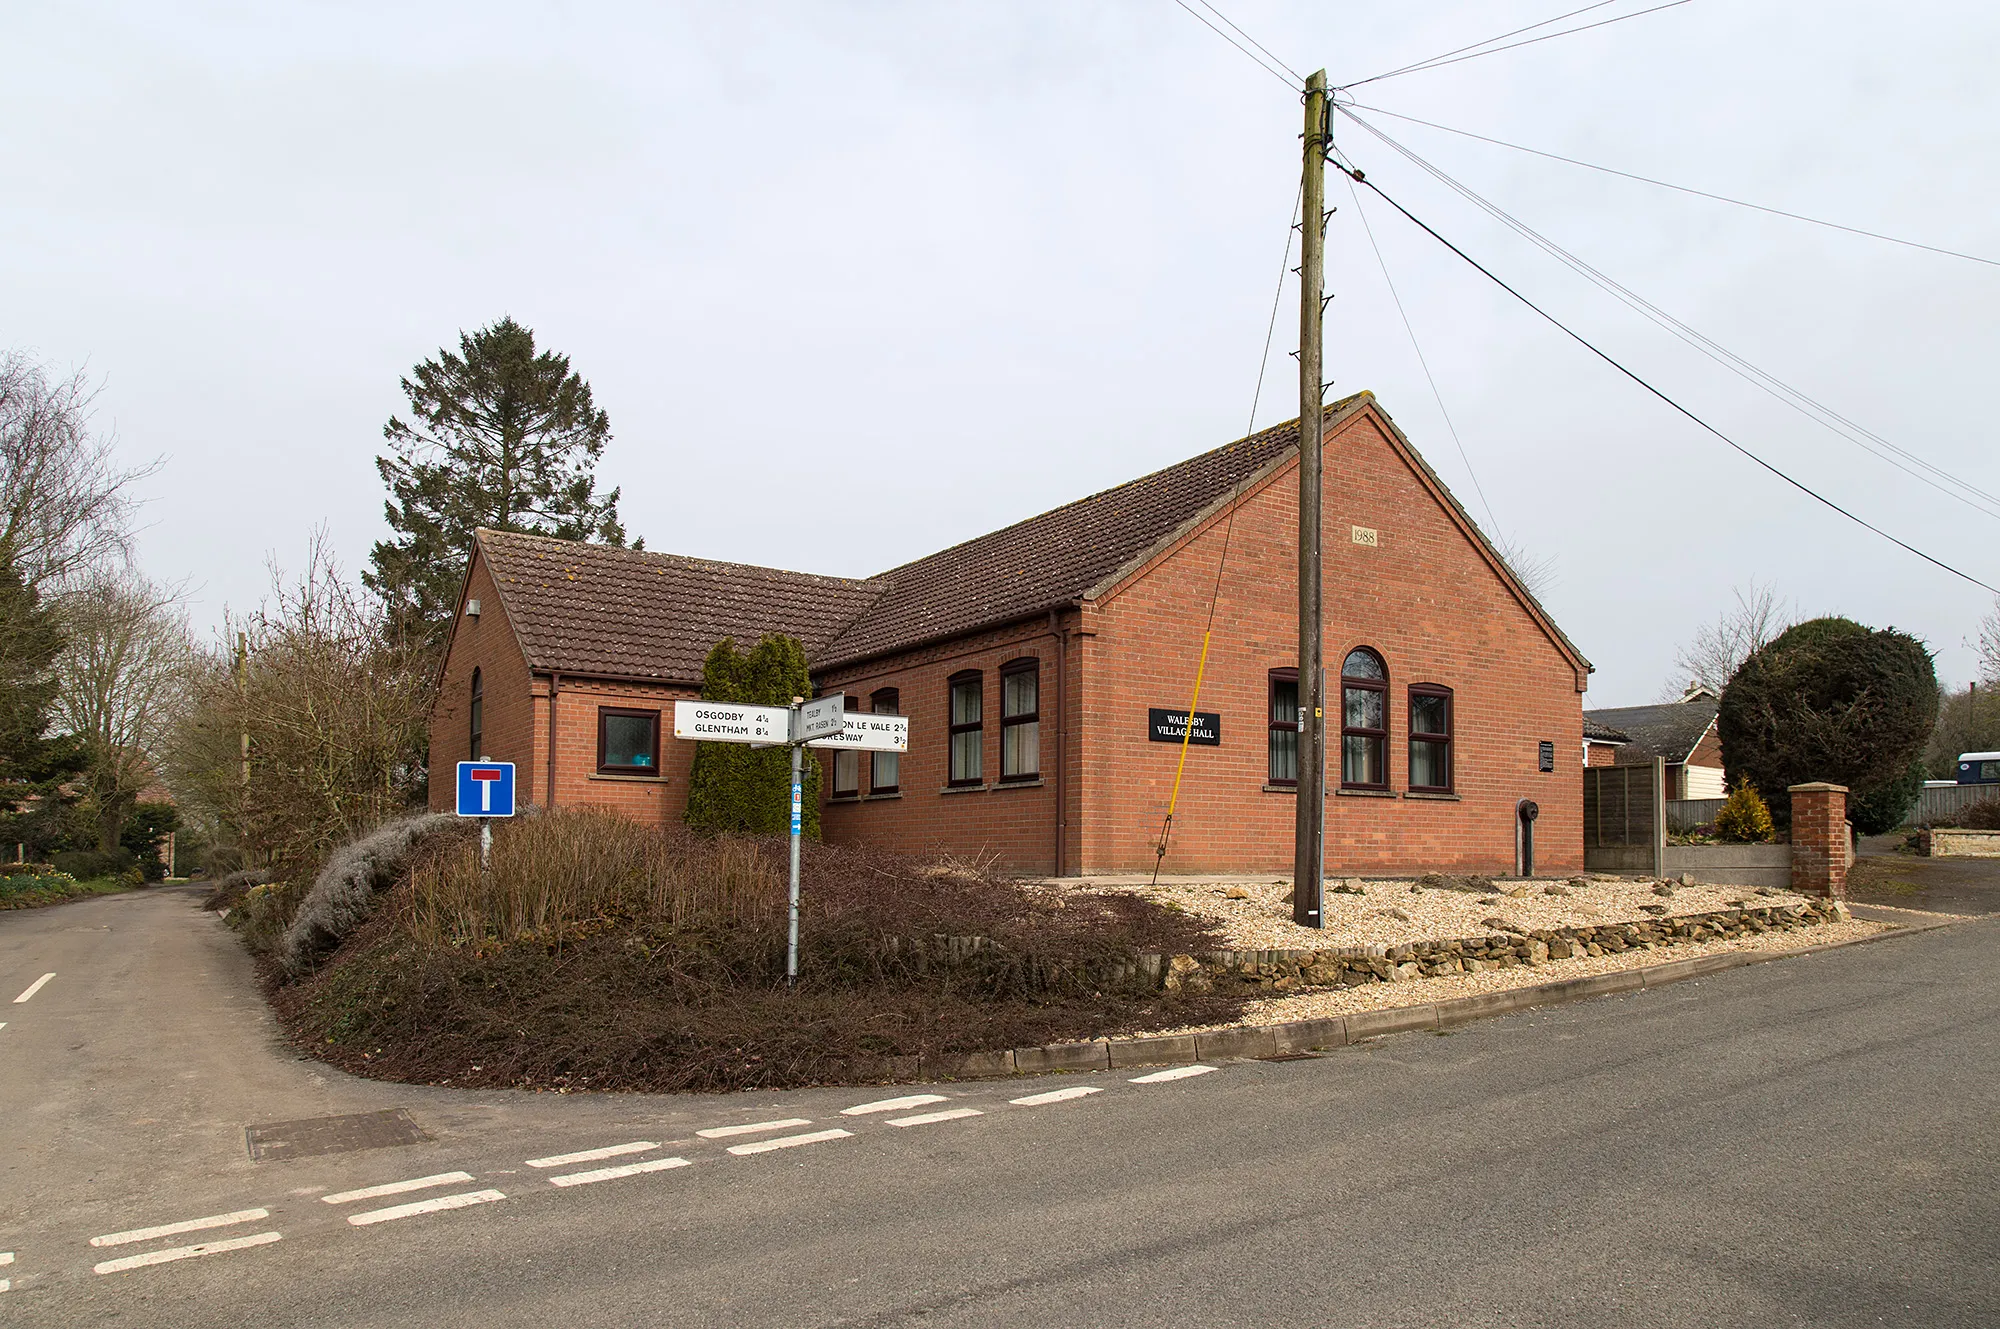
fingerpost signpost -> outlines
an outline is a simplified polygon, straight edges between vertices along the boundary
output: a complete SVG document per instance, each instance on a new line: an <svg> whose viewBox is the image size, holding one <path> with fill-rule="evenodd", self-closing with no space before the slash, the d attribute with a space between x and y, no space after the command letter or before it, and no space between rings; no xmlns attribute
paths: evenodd
<svg viewBox="0 0 2000 1329"><path fill-rule="evenodd" d="M787 983L795 986L798 974L801 889L800 857L803 800L802 773L804 747L904 752L908 744L908 719L900 716L846 713L844 693L811 700L794 696L790 708L728 703L682 700L675 702L675 737L683 740L744 743L756 747L787 746L790 750L790 818L789 925Z"/></svg>

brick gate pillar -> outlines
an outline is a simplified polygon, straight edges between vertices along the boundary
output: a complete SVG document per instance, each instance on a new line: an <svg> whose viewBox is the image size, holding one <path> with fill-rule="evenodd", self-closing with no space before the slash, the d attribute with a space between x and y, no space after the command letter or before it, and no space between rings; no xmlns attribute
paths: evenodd
<svg viewBox="0 0 2000 1329"><path fill-rule="evenodd" d="M1847 787L1815 781L1789 787L1791 814L1792 889L1798 893L1844 899L1848 865L1849 837L1846 815Z"/></svg>

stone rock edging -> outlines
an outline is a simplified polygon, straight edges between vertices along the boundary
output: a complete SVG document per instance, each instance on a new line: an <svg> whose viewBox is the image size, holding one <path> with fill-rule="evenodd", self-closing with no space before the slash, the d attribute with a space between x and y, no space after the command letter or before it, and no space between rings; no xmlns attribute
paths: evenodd
<svg viewBox="0 0 2000 1329"><path fill-rule="evenodd" d="M1528 966L1579 956L1592 956L1807 927L1848 918L1845 904L1834 900L1808 900L1794 905L1746 907L1617 923L1530 930L1496 917L1485 922L1494 931L1478 937L1359 947L1220 951L1201 955L1139 956L1136 968L1166 990L1211 991L1219 984L1238 984L1283 992L1305 987L1356 986Z"/></svg>
<svg viewBox="0 0 2000 1329"><path fill-rule="evenodd" d="M1734 968L1950 925L1932 924L1793 951L1729 952L1440 1001L1317 1019L1180 1034L1099 1040L951 1056L888 1058L882 1072L895 1078L929 1080L1003 1078L1017 1075L1179 1064L1208 1060L1274 1057L1329 1050L1383 1035L1442 1028L1526 1008L1653 988ZM1808 901L1806 906L1730 913L1774 913L1786 908L1808 909L1822 922L1851 917L1840 901ZM1773 931L1767 919L1763 928L1738 931Z"/></svg>

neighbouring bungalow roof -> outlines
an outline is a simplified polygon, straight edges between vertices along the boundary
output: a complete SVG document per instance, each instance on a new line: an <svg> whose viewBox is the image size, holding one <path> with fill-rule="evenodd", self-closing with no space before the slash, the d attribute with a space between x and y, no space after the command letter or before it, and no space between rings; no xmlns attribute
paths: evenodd
<svg viewBox="0 0 2000 1329"><path fill-rule="evenodd" d="M1702 740L1717 715L1718 701L1704 697L1693 700L1636 707L1599 709L1585 712L1586 733L1592 723L1624 731L1631 738L1628 746L1616 755L1619 762L1649 761L1656 756L1671 764L1685 762Z"/></svg>
<svg viewBox="0 0 2000 1329"><path fill-rule="evenodd" d="M749 642L772 630L798 636L816 669L839 666L1045 613L1102 592L1225 505L1239 488L1295 453L1299 431L1296 419L869 578L848 579L484 530L476 536L532 670L697 683L707 651L725 635ZM1395 438L1478 542L1486 539L1404 438ZM1528 592L1515 583L1524 603L1582 670L1590 666ZM1373 402L1362 392L1327 407L1329 421Z"/></svg>
<svg viewBox="0 0 2000 1329"><path fill-rule="evenodd" d="M1583 735L1587 740L1615 744L1624 744L1632 741L1630 735L1621 730L1602 723L1592 718L1588 712L1583 719Z"/></svg>

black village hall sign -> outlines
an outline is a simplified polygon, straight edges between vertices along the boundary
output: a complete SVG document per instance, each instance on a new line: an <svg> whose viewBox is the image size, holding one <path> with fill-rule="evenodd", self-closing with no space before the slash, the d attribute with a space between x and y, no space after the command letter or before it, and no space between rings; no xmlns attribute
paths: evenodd
<svg viewBox="0 0 2000 1329"><path fill-rule="evenodd" d="M1149 708L1148 737L1151 741L1180 743L1185 739L1190 745L1220 746L1220 713L1195 712L1192 735L1187 734L1187 713L1169 709Z"/></svg>

